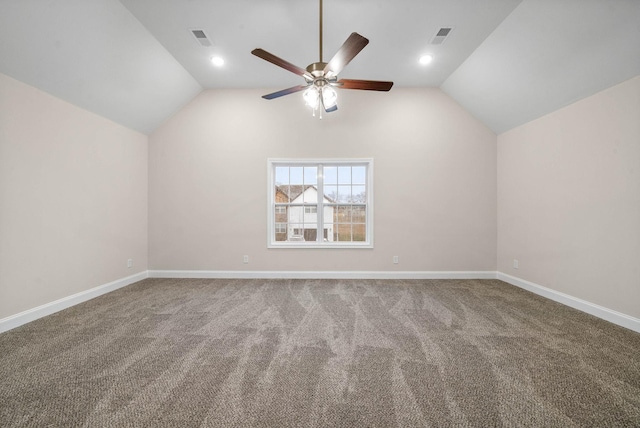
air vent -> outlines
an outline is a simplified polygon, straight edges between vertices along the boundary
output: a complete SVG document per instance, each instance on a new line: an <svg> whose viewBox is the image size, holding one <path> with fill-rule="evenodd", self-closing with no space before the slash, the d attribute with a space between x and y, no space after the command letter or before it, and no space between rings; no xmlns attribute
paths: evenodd
<svg viewBox="0 0 640 428"><path fill-rule="evenodd" d="M207 37L203 30L197 29L193 29L195 30L191 30L191 31L193 35L200 45L207 47L212 46L211 42Z"/></svg>
<svg viewBox="0 0 640 428"><path fill-rule="evenodd" d="M448 27L447 28L443 27L444 28L440 28L432 39L430 43L436 45L443 44L446 39L449 35L452 30L452 28Z"/></svg>

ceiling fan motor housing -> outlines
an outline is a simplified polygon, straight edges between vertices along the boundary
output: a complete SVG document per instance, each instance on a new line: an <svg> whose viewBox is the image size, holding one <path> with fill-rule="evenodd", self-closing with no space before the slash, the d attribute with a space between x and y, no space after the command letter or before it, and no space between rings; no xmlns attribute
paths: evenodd
<svg viewBox="0 0 640 428"><path fill-rule="evenodd" d="M327 64L328 63L320 62L315 62L317 63L313 63L306 67L306 70L315 77L322 77L324 73L324 70Z"/></svg>
<svg viewBox="0 0 640 428"><path fill-rule="evenodd" d="M331 72L327 75L323 74L327 63L321 62L317 62L309 65L306 69L314 78L312 82L315 87L320 88L330 84L335 84L337 80L337 76L331 76Z"/></svg>

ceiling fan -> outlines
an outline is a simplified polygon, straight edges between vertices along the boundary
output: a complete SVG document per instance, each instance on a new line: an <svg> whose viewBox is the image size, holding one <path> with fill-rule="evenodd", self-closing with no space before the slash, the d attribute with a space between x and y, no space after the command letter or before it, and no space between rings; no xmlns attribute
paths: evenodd
<svg viewBox="0 0 640 428"><path fill-rule="evenodd" d="M288 62L260 48L254 49L251 53L286 70L303 77L306 83L261 96L268 100L305 90L303 97L306 103L315 111L320 107L320 118L323 110L328 113L337 110L337 95L334 88L381 91L389 91L394 82L386 81L359 80L347 79L338 79L338 75L355 56L369 43L368 39L354 32L348 38L328 63L323 62L323 0L319 0L320 11L319 16L319 61L311 64L304 69Z"/></svg>

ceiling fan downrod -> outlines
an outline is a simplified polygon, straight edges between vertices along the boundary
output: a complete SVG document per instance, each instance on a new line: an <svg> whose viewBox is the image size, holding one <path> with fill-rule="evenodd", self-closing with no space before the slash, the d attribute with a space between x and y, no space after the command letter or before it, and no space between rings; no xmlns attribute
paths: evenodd
<svg viewBox="0 0 640 428"><path fill-rule="evenodd" d="M319 0L319 62L322 63L323 61L323 0Z"/></svg>
<svg viewBox="0 0 640 428"><path fill-rule="evenodd" d="M306 67L307 72L309 73L316 79L324 76L324 70L327 64L323 62L323 0L319 0L319 61L311 64Z"/></svg>

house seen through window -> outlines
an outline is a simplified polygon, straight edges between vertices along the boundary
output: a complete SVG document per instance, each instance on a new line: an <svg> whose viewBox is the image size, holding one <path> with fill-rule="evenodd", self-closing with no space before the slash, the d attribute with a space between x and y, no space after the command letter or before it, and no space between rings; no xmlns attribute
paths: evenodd
<svg viewBox="0 0 640 428"><path fill-rule="evenodd" d="M279 161L269 160L270 193L269 198L269 247L289 247L294 246L311 247L372 247L372 160L288 161Z"/></svg>

